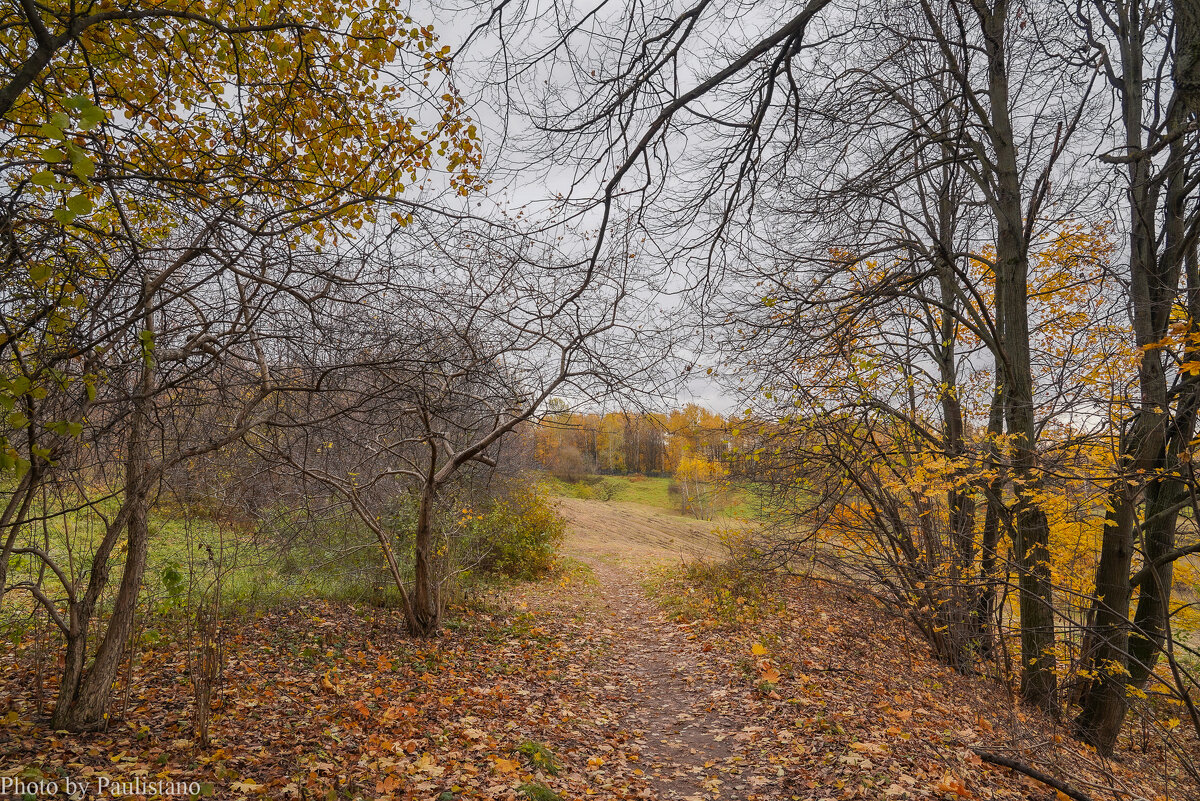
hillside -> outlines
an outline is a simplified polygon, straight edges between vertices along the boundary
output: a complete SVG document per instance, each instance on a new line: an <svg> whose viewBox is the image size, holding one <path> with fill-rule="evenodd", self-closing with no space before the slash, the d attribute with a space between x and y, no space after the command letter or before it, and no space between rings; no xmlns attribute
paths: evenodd
<svg viewBox="0 0 1200 801"><path fill-rule="evenodd" d="M763 583L716 567L648 571L652 562L679 564L679 553L712 560L721 553L710 524L633 505L567 500L561 506L571 521L569 548L596 568L611 615L625 623L624 671L639 700L627 719L652 756L651 787L661 798L812 799L847 798L1057 798L1054 788L980 759L979 750L1025 763L1090 798L1196 798L1196 786L1168 772L1166 755L1150 744L1149 754L1122 752L1119 763L1102 760L1042 714L1018 706L1011 691L986 677L966 678L939 664L913 630L867 595L812 578ZM649 605L630 576L646 577L656 605Z"/></svg>
<svg viewBox="0 0 1200 801"><path fill-rule="evenodd" d="M41 726L28 649L6 655L0 687L8 712L0 721L0 763L9 777L32 781L132 782L125 795L137 797L137 781L177 782L219 799L499 799L537 801L590 798L683 800L1063 798L1044 784L986 763L975 749L1017 759L1068 783L1078 798L1190 798L1196 789L1166 772L1161 754L1123 752L1120 763L1101 762L1045 719L1017 706L1005 688L985 678L964 678L938 665L909 629L863 593L811 580L763 582L722 567L717 527L656 508L630 503L559 499L569 525L564 564L549 580L518 584L474 601L442 637L424 643L403 638L399 612L359 605L310 603L233 620L226 644L227 668L213 705L213 744L205 749L188 739L189 687L179 680L185 658L167 642L147 646L137 663L124 716L99 733L68 735Z"/></svg>

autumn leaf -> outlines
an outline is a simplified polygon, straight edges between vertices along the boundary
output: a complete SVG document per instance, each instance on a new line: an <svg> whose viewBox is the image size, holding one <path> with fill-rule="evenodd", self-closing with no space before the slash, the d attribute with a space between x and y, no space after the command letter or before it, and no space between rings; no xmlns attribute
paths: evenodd
<svg viewBox="0 0 1200 801"><path fill-rule="evenodd" d="M493 767L495 771L501 774L512 774L517 772L520 767L519 761L515 759L510 759L497 756L491 758Z"/></svg>
<svg viewBox="0 0 1200 801"><path fill-rule="evenodd" d="M432 757L429 753L423 753L419 759L415 762L413 767L418 771L434 777L440 776L444 772L444 768L436 765Z"/></svg>
<svg viewBox="0 0 1200 801"><path fill-rule="evenodd" d="M952 773L946 773L936 787L937 791L942 793L953 794L959 797L971 799L975 797L973 793L967 789L964 783Z"/></svg>
<svg viewBox="0 0 1200 801"><path fill-rule="evenodd" d="M322 676L321 685L325 690L334 694L340 697L344 695L344 691L331 677L331 673L328 671Z"/></svg>

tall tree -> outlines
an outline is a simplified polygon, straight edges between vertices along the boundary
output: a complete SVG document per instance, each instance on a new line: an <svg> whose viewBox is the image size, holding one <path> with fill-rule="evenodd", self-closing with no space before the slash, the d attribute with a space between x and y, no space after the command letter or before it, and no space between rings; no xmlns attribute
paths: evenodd
<svg viewBox="0 0 1200 801"><path fill-rule="evenodd" d="M1168 35L1172 21L1167 2L1084 3L1074 13L1116 102L1120 134L1111 153L1102 156L1123 189L1128 260L1129 307L1135 343L1138 348L1136 393L1120 423L1119 458L1108 491L1107 512L1095 578L1095 597L1082 653L1089 681L1081 697L1082 710L1075 722L1077 733L1104 753L1113 752L1132 694L1147 684L1167 634L1178 512L1189 496L1185 455L1193 435L1198 397L1195 377L1175 366L1191 360L1193 324L1197 313L1195 275L1188 265L1195 247L1196 215L1193 184L1196 138L1188 127L1185 94L1179 81L1182 46L1172 47ZM1143 567L1131 577L1132 562L1140 549ZM1131 621L1130 604L1134 589L1139 591L1137 610ZM1176 17L1177 45L1188 22ZM1174 73L1174 87L1164 78Z"/></svg>

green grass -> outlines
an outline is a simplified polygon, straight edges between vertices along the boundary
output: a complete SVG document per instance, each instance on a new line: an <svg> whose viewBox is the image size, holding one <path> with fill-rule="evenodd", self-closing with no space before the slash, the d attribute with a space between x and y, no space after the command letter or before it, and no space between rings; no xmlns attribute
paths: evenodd
<svg viewBox="0 0 1200 801"><path fill-rule="evenodd" d="M541 743L534 741L524 741L517 747L517 751L528 759L532 768L542 770L551 775L557 775L561 769L556 756L548 747Z"/></svg>
<svg viewBox="0 0 1200 801"><path fill-rule="evenodd" d="M544 480L551 493L557 496L589 500L602 500L601 485L606 482L615 489L611 501L634 503L674 513L681 514L679 498L670 494L669 489L672 479L668 477L630 476L593 476L584 481L569 483L548 475ZM759 502L748 489L735 486L726 491L717 516L750 520L759 519Z"/></svg>
<svg viewBox="0 0 1200 801"><path fill-rule="evenodd" d="M607 484L613 488L613 501L635 503L671 511L678 511L676 500L669 495L668 488L672 480L666 477L635 476L592 476L584 481L569 483L552 476L546 476L545 482L551 493L558 496L591 500L602 499L601 486Z"/></svg>
<svg viewBox="0 0 1200 801"><path fill-rule="evenodd" d="M181 510L164 510L151 517L151 543L144 590L152 598L170 599L172 571L182 575L182 593L200 593L212 590L219 570L224 601L236 607L250 608L292 604L314 599L342 602L365 602L396 605L400 599L388 575L368 576L362 570L346 571L319 548L298 548L286 553L254 543L251 532L220 525L205 516L182 516Z"/></svg>
<svg viewBox="0 0 1200 801"><path fill-rule="evenodd" d="M145 609L173 619L216 589L219 583L223 605L232 613L298 605L313 600L399 608L402 600L373 536L350 519L327 520L288 546L281 545L293 532L255 532L253 523L237 524L165 499L149 514L149 554L139 601ZM31 512L46 517L45 526L23 532L17 543L42 545L75 581L87 569L105 531L105 520L117 515L119 499L102 499L89 509L82 498L74 498L64 505L80 508L36 508ZM472 570L460 575L447 602L453 606L469 605L504 581L489 572ZM14 592L0 611L0 637L5 627L27 617L36 602L24 592ZM40 563L31 555L11 556L9 578L13 582L36 578ZM124 564L125 536L123 531L111 558L111 574L103 603L108 603L120 580ZM588 580L582 565L564 565L554 580ZM402 575L411 573L410 554L402 542L396 549ZM53 572L44 572L49 596L63 596Z"/></svg>
<svg viewBox="0 0 1200 801"><path fill-rule="evenodd" d="M529 782L523 784L518 787L518 791L522 793L530 801L562 801L562 797L545 785L538 782Z"/></svg>
<svg viewBox="0 0 1200 801"><path fill-rule="evenodd" d="M765 513L760 500L754 493L750 487L735 487L730 492L728 503L722 511L722 516L751 521L764 519Z"/></svg>
<svg viewBox="0 0 1200 801"><path fill-rule="evenodd" d="M659 508L675 511L678 505L675 499L670 496L668 489L671 481L668 477L614 476L605 479L616 483L618 487L617 493L614 499Z"/></svg>
<svg viewBox="0 0 1200 801"><path fill-rule="evenodd" d="M335 552L324 553L320 548L299 548L287 553L257 545L247 527L233 526L167 503L153 510L149 518L150 539L148 556L140 602L164 612L186 605L187 600L212 591L219 572L224 603L243 608L266 607L313 599L399 605L398 592L381 567L376 576L363 566L382 562L374 552L362 551L353 571L341 570ZM55 508L34 510L38 515L49 513L44 527L18 538L18 547L31 534L39 547L45 546L54 560L76 578L88 565L105 532L104 518L115 516L120 502L111 498L98 501L92 510L85 506L55 515ZM30 555L14 555L9 560L10 580L35 576L39 562ZM118 586L124 561L125 537L124 531L113 555L109 591ZM20 615L34 603L20 592L13 594L10 612ZM52 596L63 594L53 573L47 572L44 578Z"/></svg>
<svg viewBox="0 0 1200 801"><path fill-rule="evenodd" d="M342 521L326 521L325 527L286 550L271 546L266 538L251 529L208 514L207 510L186 508L165 499L151 514L149 556L140 600L146 609L174 618L215 588L218 572L223 603L231 614L320 600L397 607L401 599L371 537ZM120 501L107 498L89 509L78 497L63 502L80 508L55 515L55 509L33 509L30 513L47 514L46 526L28 534L40 544L46 543L55 560L77 579L86 569L104 533L104 518L115 516ZM605 476L572 485L547 476L545 483L551 492L565 497L609 497L614 503L631 503L679 516L678 496L669 494L670 477ZM450 603L469 605L490 592L498 579L472 572ZM549 581L594 583L595 578L584 564L562 558L550 576ZM38 566L33 556L12 556L9 577L13 582L36 576ZM124 558L124 532L112 559L112 570L105 603L119 584ZM22 593L14 593L3 618L26 616L34 601ZM48 595L63 595L47 572Z"/></svg>

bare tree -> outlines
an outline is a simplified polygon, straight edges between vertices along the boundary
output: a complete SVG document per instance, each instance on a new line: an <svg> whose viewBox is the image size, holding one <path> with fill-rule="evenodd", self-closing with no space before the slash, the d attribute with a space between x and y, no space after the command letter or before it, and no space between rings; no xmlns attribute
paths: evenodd
<svg viewBox="0 0 1200 801"><path fill-rule="evenodd" d="M1186 133L1184 105L1171 101L1171 88L1160 79L1170 70L1173 49L1164 46L1169 19L1167 5L1159 3L1079 5L1077 17L1116 100L1122 134L1113 155L1104 157L1123 180L1126 196L1129 266L1129 298L1134 337L1140 350L1137 402L1121 436L1121 462L1109 493L1108 512L1095 580L1096 597L1085 657L1094 677L1084 696L1076 727L1082 737L1107 754L1113 750L1128 704L1128 683L1144 687L1164 637L1172 568L1160 559L1174 547L1178 505L1190 497L1179 459L1192 435L1198 397L1192 377L1180 374L1170 387L1169 350L1164 347L1182 278L1190 288L1194 277L1184 266L1195 243L1196 216L1188 174L1194 169L1194 136ZM1130 641L1131 568L1137 531L1144 543L1143 560L1157 566L1140 579L1141 595L1133 626L1138 635ZM1190 297L1186 301L1191 316L1198 311Z"/></svg>
<svg viewBox="0 0 1200 801"><path fill-rule="evenodd" d="M662 362L651 348L663 346L654 330L625 317L634 288L651 286L624 251L589 269L573 268L564 256L491 226L470 224L448 234L439 230L415 249L406 231L403 249L393 244L375 251L377 285L364 273L356 305L360 323L331 328L325 344L306 356L305 369L321 376L305 401L288 408L286 417L251 440L263 455L334 494L374 536L400 594L409 632L420 637L438 633L443 607L442 588L450 565L437 559L437 518L445 493L477 466L495 467L499 443L541 410L556 393L581 400L656 382ZM380 510L399 497L413 498L412 581L403 573L390 528ZM321 364L345 365L325 370Z"/></svg>
<svg viewBox="0 0 1200 801"><path fill-rule="evenodd" d="M550 133L551 154L583 161L586 178L575 182L582 199L595 184L602 211L618 196L637 197L642 220L666 262L703 288L712 286L739 223L749 227L775 182L804 171L814 151L842 149L839 158L807 186L824 179L856 188L843 174L868 175L852 147L870 138L847 139L834 125L909 126L893 143L902 152L917 140L929 148L928 160L957 165L961 176L943 202L959 202L963 189L985 214L994 253L988 260L996 291L979 328L995 358L1006 446L1004 456L1014 494L1013 535L1019 563L1023 696L1046 709L1057 710L1054 603L1048 563L1048 523L1039 502L1038 412L1030 341L1029 264L1048 215L1062 218L1073 205L1071 174L1087 148L1076 146L1089 106L1094 73L1076 58L1080 37L1062 15L1045 4L1022 8L1003 2L887 3L867 8L814 3L786 16L771 8L736 26L719 5L600 8L576 15L565 7L541 28L525 16L524 6L494 5L491 20L532 32L510 62L551 85L528 105L538 130ZM819 185L800 216L811 220L819 209L840 223L847 219L833 204L848 198ZM865 203L854 229L890 225ZM834 87L868 100L868 105L842 111ZM715 59L699 45L720 25L722 40ZM918 247L936 257L939 235L919 237ZM876 53L873 63L848 63L858 47ZM955 498L960 529L967 524L968 498ZM592 48L598 29L624 31ZM896 165L895 152L878 151L879 164ZM885 53L873 45L872 36L883 37ZM813 136L825 121L826 141ZM904 176L921 172L902 164ZM836 236L819 247L842 244Z"/></svg>
<svg viewBox="0 0 1200 801"><path fill-rule="evenodd" d="M54 490L58 503L12 524L4 553L31 557L40 567L6 585L6 591L26 590L44 607L66 640L66 661L54 715L55 726L76 729L103 726L111 687L131 633L150 546L149 513L164 474L176 464L229 445L272 414L263 402L286 385L265 360L264 339L296 336L295 326L284 325L311 274L302 274L304 259L289 248L236 235L210 222L180 233L181 242L141 250L88 290L102 295L74 331L76 352L90 354L83 362L98 378L84 396L88 419L52 471L40 476L43 486ZM87 535L76 537L65 523L65 541L38 543L33 523L46 519L93 518L103 531L90 553ZM98 607L105 596L121 538L125 544L120 581L95 654L88 658ZM221 412L201 427L191 423L197 396Z"/></svg>

